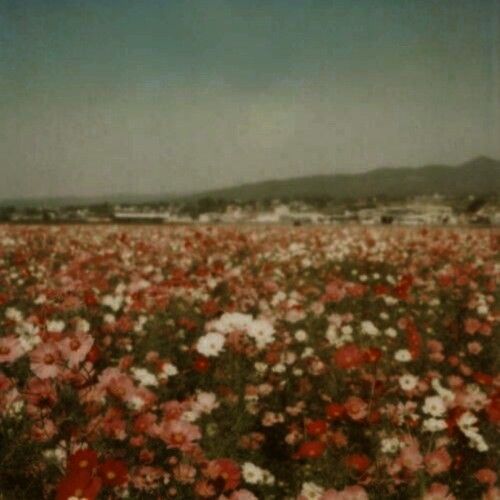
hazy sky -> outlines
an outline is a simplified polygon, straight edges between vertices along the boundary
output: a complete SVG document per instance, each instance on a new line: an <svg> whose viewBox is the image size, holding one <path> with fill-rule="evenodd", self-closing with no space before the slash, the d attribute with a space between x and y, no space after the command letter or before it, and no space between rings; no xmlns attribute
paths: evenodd
<svg viewBox="0 0 500 500"><path fill-rule="evenodd" d="M500 158L500 0L0 0L0 198L118 193L151 193L190 191L256 180L318 173L355 172L379 166L418 165L434 162L459 163L481 154Z"/></svg>

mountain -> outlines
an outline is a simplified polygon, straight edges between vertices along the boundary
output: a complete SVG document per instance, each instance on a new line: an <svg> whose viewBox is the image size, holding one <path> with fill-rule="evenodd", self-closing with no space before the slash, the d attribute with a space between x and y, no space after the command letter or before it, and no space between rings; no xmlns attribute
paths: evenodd
<svg viewBox="0 0 500 500"><path fill-rule="evenodd" d="M208 197L219 199L248 201L255 200L274 199L327 198L339 201L373 197L399 198L412 196L440 194L446 196L456 197L472 195L477 196L494 196L500 194L500 161L485 157L479 157L458 166L435 165L413 168L379 168L364 173L354 174L315 175L279 180L265 181L198 193L188 198L194 200Z"/></svg>
<svg viewBox="0 0 500 500"><path fill-rule="evenodd" d="M119 194L89 198L72 197L0 200L0 206L33 207L41 207L86 206L106 203L113 204L136 204L184 201L191 202L206 198L247 201L273 199L292 199L327 198L336 201L341 201L375 197L399 198L439 193L446 196L457 197L472 195L477 196L494 196L500 194L500 161L482 156L457 166L435 165L413 168L379 168L363 173L349 174L316 175L278 180L271 180L190 194Z"/></svg>

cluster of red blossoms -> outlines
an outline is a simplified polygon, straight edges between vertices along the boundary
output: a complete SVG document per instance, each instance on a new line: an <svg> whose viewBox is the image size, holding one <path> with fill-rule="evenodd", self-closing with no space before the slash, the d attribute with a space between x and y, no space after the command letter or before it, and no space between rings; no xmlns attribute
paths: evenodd
<svg viewBox="0 0 500 500"><path fill-rule="evenodd" d="M100 463L96 452L89 449L82 449L69 456L67 466L66 475L60 482L57 488L56 500L83 499L92 500L96 498L102 488L122 486L126 484L128 480L128 473L127 466L124 461L113 459L108 459Z"/></svg>

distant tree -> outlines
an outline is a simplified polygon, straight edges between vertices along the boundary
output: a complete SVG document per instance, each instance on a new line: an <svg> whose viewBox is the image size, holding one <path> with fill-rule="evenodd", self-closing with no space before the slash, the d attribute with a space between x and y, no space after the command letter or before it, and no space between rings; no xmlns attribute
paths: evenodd
<svg viewBox="0 0 500 500"><path fill-rule="evenodd" d="M466 207L465 212L469 214L472 214L477 212L486 204L486 200L483 198L475 198L470 201Z"/></svg>

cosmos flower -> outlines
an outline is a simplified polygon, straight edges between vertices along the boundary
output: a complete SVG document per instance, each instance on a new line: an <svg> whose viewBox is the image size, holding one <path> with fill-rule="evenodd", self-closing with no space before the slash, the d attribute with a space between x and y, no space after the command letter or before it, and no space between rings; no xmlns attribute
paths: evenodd
<svg viewBox="0 0 500 500"><path fill-rule="evenodd" d="M412 391L417 386L419 379L415 376L410 374L406 374L402 376L400 376L398 381L401 388L405 391Z"/></svg>
<svg viewBox="0 0 500 500"><path fill-rule="evenodd" d="M58 377L62 370L62 364L60 352L58 346L53 343L44 343L37 346L30 354L31 363L30 364L31 369L35 375L42 379Z"/></svg>
<svg viewBox="0 0 500 500"><path fill-rule="evenodd" d="M16 337L11 335L11 336L0 337L0 363L12 363L24 355L25 352L21 345L20 340Z"/></svg>
<svg viewBox="0 0 500 500"><path fill-rule="evenodd" d="M114 459L109 459L99 465L98 470L98 474L102 479L103 485L115 487L124 485L128 480L128 470L126 465L123 461Z"/></svg>
<svg viewBox="0 0 500 500"><path fill-rule="evenodd" d="M62 358L68 362L69 367L74 368L78 366L86 357L92 347L94 341L93 337L83 332L78 332L70 336L65 337L58 345Z"/></svg>
<svg viewBox="0 0 500 500"><path fill-rule="evenodd" d="M211 332L199 338L196 347L197 352L207 357L215 357L219 355L221 351L223 351L225 342L225 338L222 334L215 332Z"/></svg>
<svg viewBox="0 0 500 500"><path fill-rule="evenodd" d="M86 470L75 472L62 479L58 484L56 496L56 500L92 500L96 499L102 487L102 482L100 478L91 474Z"/></svg>

